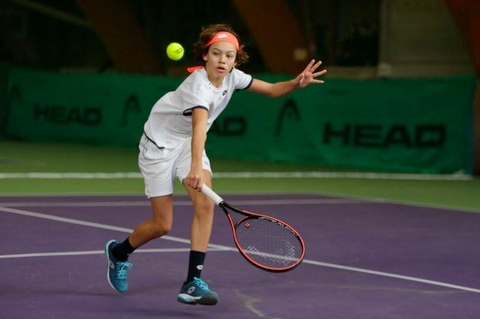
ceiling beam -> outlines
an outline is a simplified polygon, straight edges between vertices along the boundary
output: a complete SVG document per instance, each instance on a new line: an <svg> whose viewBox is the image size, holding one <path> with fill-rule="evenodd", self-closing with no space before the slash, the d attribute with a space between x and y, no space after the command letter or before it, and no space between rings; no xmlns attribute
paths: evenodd
<svg viewBox="0 0 480 319"><path fill-rule="evenodd" d="M151 41L145 34L128 4L123 0L77 0L77 2L84 11L87 18L102 40L118 71L129 73L160 74L163 70L158 57L155 55Z"/></svg>
<svg viewBox="0 0 480 319"><path fill-rule="evenodd" d="M285 0L232 0L233 4L239 13L254 39L269 72L296 74L303 71L309 59L306 39L302 33L288 5Z"/></svg>

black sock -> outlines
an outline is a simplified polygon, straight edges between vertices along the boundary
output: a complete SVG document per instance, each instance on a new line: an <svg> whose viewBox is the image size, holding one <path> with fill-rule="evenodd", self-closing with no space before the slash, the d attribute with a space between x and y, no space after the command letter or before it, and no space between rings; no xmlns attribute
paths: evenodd
<svg viewBox="0 0 480 319"><path fill-rule="evenodd" d="M195 277L200 278L202 269L203 269L203 264L205 259L206 253L204 252L195 251L191 250L190 252L189 263L188 273L186 282L188 282L192 281Z"/></svg>
<svg viewBox="0 0 480 319"><path fill-rule="evenodd" d="M129 256L136 249L131 246L128 236L124 241L113 248L112 253L114 257L117 261L123 262L127 261Z"/></svg>

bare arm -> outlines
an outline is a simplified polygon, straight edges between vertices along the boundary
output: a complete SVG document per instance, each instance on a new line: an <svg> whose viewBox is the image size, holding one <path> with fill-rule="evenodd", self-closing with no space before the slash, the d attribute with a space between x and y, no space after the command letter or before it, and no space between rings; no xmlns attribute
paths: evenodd
<svg viewBox="0 0 480 319"><path fill-rule="evenodd" d="M258 79L254 79L248 91L257 93L265 95L271 97L280 97L290 93L298 88L303 88L307 86L312 83L322 84L325 82L322 80L317 80L316 78L325 74L328 71L324 70L315 73L315 70L322 64L321 60L316 63L315 64L315 60L312 60L303 71L296 78L289 81L278 82L273 84Z"/></svg>
<svg viewBox="0 0 480 319"><path fill-rule="evenodd" d="M202 163L202 155L205 147L206 137L207 139L206 131L207 127L208 111L204 109L200 108L196 108L192 110L192 130L193 132L191 144L191 166L189 174L185 180L185 184L199 191L200 191L205 179Z"/></svg>

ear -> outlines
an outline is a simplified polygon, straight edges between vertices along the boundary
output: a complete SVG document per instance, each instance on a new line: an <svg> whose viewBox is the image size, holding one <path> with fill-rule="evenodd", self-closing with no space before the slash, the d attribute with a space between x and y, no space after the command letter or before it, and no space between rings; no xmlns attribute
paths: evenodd
<svg viewBox="0 0 480 319"><path fill-rule="evenodd" d="M205 62L209 61L208 60L208 53L207 53L202 56L202 57Z"/></svg>

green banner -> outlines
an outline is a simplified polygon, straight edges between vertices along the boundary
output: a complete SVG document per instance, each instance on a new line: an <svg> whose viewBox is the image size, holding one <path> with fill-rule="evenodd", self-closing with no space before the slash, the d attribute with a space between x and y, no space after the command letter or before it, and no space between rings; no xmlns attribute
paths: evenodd
<svg viewBox="0 0 480 319"><path fill-rule="evenodd" d="M143 130L143 124L149 116L150 109L159 97L168 92L175 89L181 83L181 79L175 78L114 74L65 74L51 73L12 68L9 77L10 107L10 117L8 129L9 135L30 141L57 141L91 143L127 146L137 145Z"/></svg>
<svg viewBox="0 0 480 319"><path fill-rule="evenodd" d="M9 98L8 89L8 76L9 68L5 65L0 65L0 138L4 137L6 133L7 126L9 114L9 107L8 96Z"/></svg>
<svg viewBox="0 0 480 319"><path fill-rule="evenodd" d="M444 79L354 80L328 80L323 86L312 86L280 99L271 99L246 92L234 96L233 105L217 124L219 135L208 141L215 154L227 151L230 156L263 160L296 162L321 165L403 172L436 173L470 172L471 142L471 117L475 85L475 78L468 76ZM281 77L266 76L261 78L271 81L281 80ZM235 149L225 150L222 145L234 145Z"/></svg>
<svg viewBox="0 0 480 319"><path fill-rule="evenodd" d="M328 79L324 85L313 85L282 98L274 99L244 91L235 94L228 107L211 128L207 142L207 151L210 156L223 156L235 158L390 171L424 173L471 172L472 114L475 79L472 75L460 77L431 79L365 80L346 80ZM168 91L174 90L183 79L175 78L113 74L58 74L11 68L9 75L10 111L8 127L9 135L32 141L65 141L130 146L137 145L146 119L155 101ZM271 82L287 80L286 76L258 75L258 78Z"/></svg>

